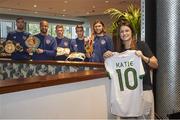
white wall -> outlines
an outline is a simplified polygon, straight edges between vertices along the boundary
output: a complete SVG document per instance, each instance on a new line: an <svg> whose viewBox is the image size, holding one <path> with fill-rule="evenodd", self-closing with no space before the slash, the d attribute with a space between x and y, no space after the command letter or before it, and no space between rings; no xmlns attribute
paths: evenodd
<svg viewBox="0 0 180 120"><path fill-rule="evenodd" d="M8 119L12 118L17 119L28 119L26 118L33 119L51 119L55 118L62 119L103 119L112 118L111 114L107 111L109 111L109 105L108 101L109 95L109 84L110 80L107 78L100 78L102 79L91 80L82 82L67 84L48 87L29 90L0 95L0 119L4 118Z"/></svg>

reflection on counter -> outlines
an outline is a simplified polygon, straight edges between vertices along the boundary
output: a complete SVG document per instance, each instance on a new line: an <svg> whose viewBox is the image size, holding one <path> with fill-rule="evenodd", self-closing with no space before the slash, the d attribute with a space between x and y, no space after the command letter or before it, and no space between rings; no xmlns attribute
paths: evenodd
<svg viewBox="0 0 180 120"><path fill-rule="evenodd" d="M17 63L13 63L3 62L5 63L0 63L0 80L14 79L21 78L25 78L35 76L37 76L52 75L67 72L75 72L85 70L96 69L96 67L81 66L65 65L61 64L57 65L43 64L35 64Z"/></svg>

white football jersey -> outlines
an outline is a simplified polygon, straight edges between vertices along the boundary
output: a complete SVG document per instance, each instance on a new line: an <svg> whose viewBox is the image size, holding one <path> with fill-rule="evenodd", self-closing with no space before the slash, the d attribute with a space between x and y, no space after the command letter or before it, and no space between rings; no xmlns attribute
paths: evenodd
<svg viewBox="0 0 180 120"><path fill-rule="evenodd" d="M135 50L127 50L127 51L120 53L116 53L111 57L106 59L105 62L105 67L111 78L111 92L110 99L111 109L111 113L122 117L137 117L142 115L143 111L143 83L142 78L145 73L143 67L141 58L136 55L135 54Z"/></svg>

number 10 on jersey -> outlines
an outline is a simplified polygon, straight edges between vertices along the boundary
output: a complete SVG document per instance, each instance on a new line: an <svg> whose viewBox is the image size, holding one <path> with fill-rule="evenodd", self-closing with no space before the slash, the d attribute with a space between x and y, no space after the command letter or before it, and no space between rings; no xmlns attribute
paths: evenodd
<svg viewBox="0 0 180 120"><path fill-rule="evenodd" d="M124 72L121 71L121 69L117 69L116 71L118 75L119 81L120 90L123 91L124 91L124 87L125 87L130 90L133 90L137 88L138 84L137 77L137 73L135 69L133 68L128 68L124 70ZM132 78L133 80L133 84L134 85L130 84L130 80L128 79ZM124 80L123 81L122 74L124 76ZM131 77L128 75L132 75L132 77ZM125 82L125 84L122 83ZM133 73L131 74L128 73Z"/></svg>

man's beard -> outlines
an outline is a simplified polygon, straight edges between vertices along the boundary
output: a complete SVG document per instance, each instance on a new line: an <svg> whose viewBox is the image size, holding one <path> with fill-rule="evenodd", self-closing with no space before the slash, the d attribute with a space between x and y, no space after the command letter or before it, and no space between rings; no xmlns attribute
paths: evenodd
<svg viewBox="0 0 180 120"><path fill-rule="evenodd" d="M47 32L47 30L41 30L41 33L46 34Z"/></svg>
<svg viewBox="0 0 180 120"><path fill-rule="evenodd" d="M17 27L17 29L22 31L23 29L24 31L24 27Z"/></svg>
<svg viewBox="0 0 180 120"><path fill-rule="evenodd" d="M79 35L78 38L83 39L84 38L83 35Z"/></svg>

